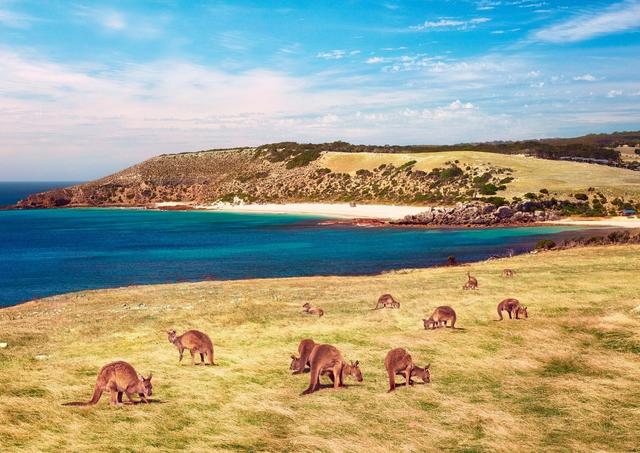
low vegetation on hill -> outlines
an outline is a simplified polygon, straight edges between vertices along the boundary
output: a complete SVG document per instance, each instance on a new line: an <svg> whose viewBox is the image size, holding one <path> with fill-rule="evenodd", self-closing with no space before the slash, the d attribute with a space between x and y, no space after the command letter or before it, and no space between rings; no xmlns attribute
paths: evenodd
<svg viewBox="0 0 640 453"><path fill-rule="evenodd" d="M534 209L558 208L565 214L604 215L617 212L625 206L640 207L640 172L585 163L543 160L524 156L472 151L450 151L434 153L386 153L325 151L322 144L303 149L296 144L286 144L281 147L270 145L258 148L174 154L156 157L112 175L90 183L31 196L18 205L24 208L74 206L146 206L164 202L191 204L208 204L241 200L248 202L351 202L428 205L447 205L475 200L484 200L498 205L518 203L522 201L545 201ZM589 200L576 198L587 195Z"/></svg>
<svg viewBox="0 0 640 453"><path fill-rule="evenodd" d="M640 310L636 283L640 245L572 249L490 261L469 266L401 271L366 277L326 277L180 284L79 292L0 310L0 341L8 345L0 351L0 451L13 451L361 451L633 451L640 443L640 390ZM327 388L306 396L299 395L308 385L309 374L290 375L290 357L303 337L338 346L347 360L359 360L365 381L337 390ZM153 373L153 403L110 407L107 395L94 407L65 407L62 403L89 400L101 365L123 358L144 374ZM395 347L405 347L418 365L431 364L431 383L389 392L383 361L387 352ZM214 344L216 367L178 365L178 350L167 341L166 330L186 331L194 327L210 334ZM437 305L451 305L457 312L456 329L423 330L423 322ZM496 304L508 297L515 297L528 307L529 319L497 321ZM371 310L383 293L391 293L402 308ZM304 301L323 308L326 314L321 318L300 313ZM477 291L461 291L469 270L480 282ZM505 267L515 270L515 277L507 279L500 275Z"/></svg>

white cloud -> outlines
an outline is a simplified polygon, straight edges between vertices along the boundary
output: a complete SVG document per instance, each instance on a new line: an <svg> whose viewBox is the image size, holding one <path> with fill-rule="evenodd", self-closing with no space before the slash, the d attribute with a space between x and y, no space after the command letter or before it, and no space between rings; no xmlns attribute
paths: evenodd
<svg viewBox="0 0 640 453"><path fill-rule="evenodd" d="M371 57L366 60L367 65L368 64L375 64L387 62L389 60L382 57Z"/></svg>
<svg viewBox="0 0 640 453"><path fill-rule="evenodd" d="M359 51L353 51L347 52L349 51L339 49L335 49L335 50L320 52L316 56L317 58L321 58L327 60L334 60L341 59L348 55L355 55L361 52Z"/></svg>
<svg viewBox="0 0 640 453"><path fill-rule="evenodd" d="M170 20L168 16L155 16L151 17L147 15L139 16L128 14L118 10L110 8L102 8L82 6L76 6L73 12L77 17L91 25L95 24L102 28L106 33L122 33L133 38L149 39L158 37L162 32L162 28L167 25Z"/></svg>
<svg viewBox="0 0 640 453"><path fill-rule="evenodd" d="M501 5L500 1L485 0L481 0L476 3L476 9L481 11L494 9L496 7Z"/></svg>
<svg viewBox="0 0 640 453"><path fill-rule="evenodd" d="M424 23L410 27L410 29L419 31L432 30L440 30L444 31L449 30L456 30L461 31L474 28L478 25L490 21L490 18L482 17L478 18L474 18L469 20L463 20L446 18L442 18L436 21L425 21Z"/></svg>
<svg viewBox="0 0 640 453"><path fill-rule="evenodd" d="M585 74L573 77L574 82L575 81L583 81L592 82L597 81L602 79L597 78L591 74L587 73Z"/></svg>
<svg viewBox="0 0 640 453"><path fill-rule="evenodd" d="M458 98L458 100L452 102L447 108L450 110L459 110L463 109L467 110L476 108L472 103L468 102L465 103L461 102Z"/></svg>
<svg viewBox="0 0 640 453"><path fill-rule="evenodd" d="M4 26L12 28L28 28L35 19L33 17L18 13L4 8L0 8L0 26Z"/></svg>
<svg viewBox="0 0 640 453"><path fill-rule="evenodd" d="M628 31L640 28L640 0L628 0L624 2L612 5L603 10L580 14L568 20L535 31L532 36L534 40L554 43L577 42L591 39L600 36Z"/></svg>
<svg viewBox="0 0 640 453"><path fill-rule="evenodd" d="M607 97L609 98L613 98L621 96L623 94L623 90L613 89L607 93Z"/></svg>

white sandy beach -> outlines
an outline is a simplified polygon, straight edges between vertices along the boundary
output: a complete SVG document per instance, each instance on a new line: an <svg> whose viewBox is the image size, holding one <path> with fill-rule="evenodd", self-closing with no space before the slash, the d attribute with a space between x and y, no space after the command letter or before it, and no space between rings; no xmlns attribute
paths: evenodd
<svg viewBox="0 0 640 453"><path fill-rule="evenodd" d="M569 218L551 222L552 224L585 226L607 227L626 228L635 228L640 229L640 218L634 217L625 217L620 216L616 217L591 219L583 219Z"/></svg>
<svg viewBox="0 0 640 453"><path fill-rule="evenodd" d="M205 206L195 206L195 208L215 210L227 212L252 213L293 214L313 215L337 218L357 218L380 219L400 219L407 215L412 215L425 211L427 207L405 206L379 205L364 204L352 207L347 203L289 203L287 204L246 204L242 205L220 204Z"/></svg>

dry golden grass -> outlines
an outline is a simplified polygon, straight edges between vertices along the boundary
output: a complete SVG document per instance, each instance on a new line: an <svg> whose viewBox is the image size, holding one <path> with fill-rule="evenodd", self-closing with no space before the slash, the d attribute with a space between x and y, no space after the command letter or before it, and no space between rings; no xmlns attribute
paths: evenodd
<svg viewBox="0 0 640 453"><path fill-rule="evenodd" d="M537 159L518 155L508 155L470 151L453 151L449 152L389 154L375 153L324 153L318 165L329 168L335 172L355 173L360 168L371 170L382 164L391 164L399 166L413 160L418 161L414 167L418 170L429 171L437 167L443 168L446 162L460 161L460 165L485 166L489 165L512 169L515 180L509 184L507 190L498 194L502 197L520 196L528 192L537 193L540 189L545 188L552 192L564 195L586 191L590 187L594 187L607 196L624 196L631 199L640 195L640 172L594 164Z"/></svg>
<svg viewBox="0 0 640 453"><path fill-rule="evenodd" d="M627 246L570 250L474 264L470 266L396 272L378 276L305 278L147 286L70 294L0 311L0 340L10 343L7 349L0 349L0 451L281 451L632 451L640 446L640 300L637 289L640 246ZM308 337L338 345L347 359L360 360L365 380L340 390L326 389L305 397L299 395L308 385L308 375L289 375L289 357L300 339ZM126 359L141 372L154 374L154 404L116 407L109 406L106 394L97 406L86 408L61 406L65 402L90 399L98 368L115 359ZM389 348L405 346L419 364L432 363L432 383L388 393L383 360ZM209 333L215 343L217 367L177 366L178 351L166 341L165 329L198 328ZM421 321L435 306L446 304L457 309L459 330L423 331ZM529 307L529 320L496 322L496 304L504 297L517 297ZM370 310L382 292L391 292L402 303L401 310ZM301 314L300 307L305 300L323 307L327 314L321 319ZM468 269L480 280L479 291L461 291ZM504 266L517 270L514 280L500 277Z"/></svg>

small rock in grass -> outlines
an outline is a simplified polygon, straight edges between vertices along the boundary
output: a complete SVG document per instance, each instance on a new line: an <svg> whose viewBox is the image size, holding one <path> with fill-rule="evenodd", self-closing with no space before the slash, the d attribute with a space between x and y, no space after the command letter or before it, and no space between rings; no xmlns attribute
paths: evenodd
<svg viewBox="0 0 640 453"><path fill-rule="evenodd" d="M0 349L3 349L8 347L8 343L6 342L0 342Z"/></svg>
<svg viewBox="0 0 640 453"><path fill-rule="evenodd" d="M49 359L48 358L48 356L43 354L39 354L41 355L36 355L34 358L37 360L41 361Z"/></svg>

